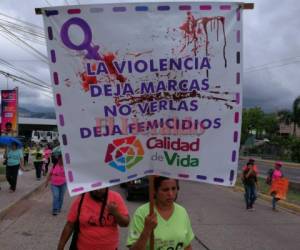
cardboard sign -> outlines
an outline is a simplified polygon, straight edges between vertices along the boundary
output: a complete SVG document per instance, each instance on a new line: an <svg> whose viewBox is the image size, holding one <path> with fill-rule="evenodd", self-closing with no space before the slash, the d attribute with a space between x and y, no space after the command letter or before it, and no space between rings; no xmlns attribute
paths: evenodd
<svg viewBox="0 0 300 250"><path fill-rule="evenodd" d="M276 196L274 197L281 199L286 199L286 194L287 196L289 182L287 178L281 178L277 180L273 180L271 185L269 193L272 194L274 191L276 194Z"/></svg>
<svg viewBox="0 0 300 250"><path fill-rule="evenodd" d="M205 182L222 185L234 185L236 178L240 137L242 102L242 25L241 10L238 3L168 2L147 3L143 2L53 7L43 8L44 20L56 108L56 114L70 193L73 195L99 188L110 186L152 174L181 179Z"/></svg>

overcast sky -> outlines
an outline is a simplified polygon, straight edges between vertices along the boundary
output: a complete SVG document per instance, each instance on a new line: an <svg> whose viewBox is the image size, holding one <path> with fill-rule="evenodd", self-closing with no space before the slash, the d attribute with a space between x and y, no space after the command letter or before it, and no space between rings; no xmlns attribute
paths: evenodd
<svg viewBox="0 0 300 250"><path fill-rule="evenodd" d="M291 108L292 102L300 93L300 34L299 30L300 24L300 0L287 0L283 1L275 0L259 0L254 2L255 6L254 10L248 10L244 11L244 83L244 107L256 106L260 106L266 111L274 111L286 108ZM50 84L50 76L48 67L45 63L33 56L31 51L20 47L20 43L15 44L5 38L0 27L0 45L1 47L0 60L5 60L20 70L26 71L30 74ZM34 24L43 27L42 16L35 14L34 9L38 7L54 6L57 5L98 3L103 1L87 0L0 0L0 14L5 14ZM26 87L7 78L0 75L0 89L12 88L16 86L20 87L21 106L32 104L37 104L44 107L53 107L53 102L51 94L37 90L38 88ZM33 43L28 41L29 44L46 55L46 46ZM17 72L9 70L0 63L0 70L7 71L15 74ZM0 15L0 19L6 18Z"/></svg>

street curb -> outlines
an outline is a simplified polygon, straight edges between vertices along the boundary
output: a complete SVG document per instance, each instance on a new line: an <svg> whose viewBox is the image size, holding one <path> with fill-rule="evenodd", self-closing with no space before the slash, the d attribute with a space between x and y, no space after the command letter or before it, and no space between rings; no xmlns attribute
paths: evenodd
<svg viewBox="0 0 300 250"><path fill-rule="evenodd" d="M273 164L277 161L275 160L270 160L262 159L254 157L248 156L249 157L245 156L240 156L239 159L242 160L254 159L257 162L261 162ZM283 165L283 166L296 168L300 168L300 163L283 162L282 161Z"/></svg>
<svg viewBox="0 0 300 250"><path fill-rule="evenodd" d="M14 202L13 202L6 207L0 210L0 221L3 220L3 219L10 211L12 209L19 205L22 201L27 199L33 195L34 193L38 193L41 189L42 190L45 185L46 179L45 179L41 181L40 185L39 185L32 190L27 193L24 194L24 195Z"/></svg>
<svg viewBox="0 0 300 250"><path fill-rule="evenodd" d="M300 213L300 206L294 204L283 200L279 200L281 201L278 201L278 206L279 206L286 209L290 210L294 212ZM262 199L263 200L271 202L272 198L272 197L269 196L261 193L258 193L258 197ZM233 190L240 192L244 192L244 189L241 187L235 186L234 185Z"/></svg>

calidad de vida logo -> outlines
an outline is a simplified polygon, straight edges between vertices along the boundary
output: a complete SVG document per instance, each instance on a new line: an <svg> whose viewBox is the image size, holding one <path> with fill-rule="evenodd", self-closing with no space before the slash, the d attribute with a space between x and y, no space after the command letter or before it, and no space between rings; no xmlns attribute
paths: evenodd
<svg viewBox="0 0 300 250"><path fill-rule="evenodd" d="M114 168L119 171L124 172L125 172L130 169L139 162L143 159L144 154L144 150L142 145L139 139L134 136L131 136L127 137L115 139L108 145L105 158L105 163L108 163L110 167Z"/></svg>
<svg viewBox="0 0 300 250"><path fill-rule="evenodd" d="M165 161L169 166L182 167L199 167L199 159L188 153L195 152L199 152L200 146L200 138L196 138L194 141L190 142L184 141L182 138L172 139L169 137L157 138L159 137L150 137L147 141L146 145L148 149L153 150L157 149L157 152L151 156L151 161ZM163 150L163 154L160 154L161 150Z"/></svg>

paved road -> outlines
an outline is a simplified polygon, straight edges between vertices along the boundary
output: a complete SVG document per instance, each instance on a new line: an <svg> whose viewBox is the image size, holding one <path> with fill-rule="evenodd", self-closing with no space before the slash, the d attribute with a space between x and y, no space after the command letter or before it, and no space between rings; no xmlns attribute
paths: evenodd
<svg viewBox="0 0 300 250"><path fill-rule="evenodd" d="M204 249L219 250L300 250L300 216L283 210L277 213L271 211L270 204L263 201L258 201L256 205L256 211L250 212L245 210L241 193L235 192L228 188L192 182L181 182L180 192L178 202L183 204L187 208L191 218L194 232L196 236L208 248L204 248L196 239L193 243L193 249L200 250ZM70 198L67 197L65 207L62 214L56 217L51 216L51 195L49 190L44 190L25 201L17 208L10 212L0 224L0 242L1 250L12 250L16 249L33 250L51 250L55 249L59 236L65 221L66 213L70 203ZM126 229L121 229L121 245L120 250L125 250ZM139 202L130 202L128 205L131 214L140 203ZM123 190L116 188L123 194Z"/></svg>
<svg viewBox="0 0 300 250"><path fill-rule="evenodd" d="M284 174L290 181L300 183L300 167L290 167L284 166L283 170L284 172ZM272 164L261 162L260 162L257 164L259 169L259 175L262 176L266 176L269 169L273 167ZM239 166L238 171L241 172L242 168L247 162L247 160L240 160L239 162ZM0 151L0 162L4 161L3 160L3 155Z"/></svg>
<svg viewBox="0 0 300 250"><path fill-rule="evenodd" d="M283 166L282 171L283 169L284 174L290 181L300 183L300 168L298 167L291 167ZM260 162L256 165L258 165L259 175L262 176L266 176L269 169L273 167L272 164L268 163ZM242 168L247 162L246 160L240 160L239 163L239 167L238 169L240 173L242 169Z"/></svg>

